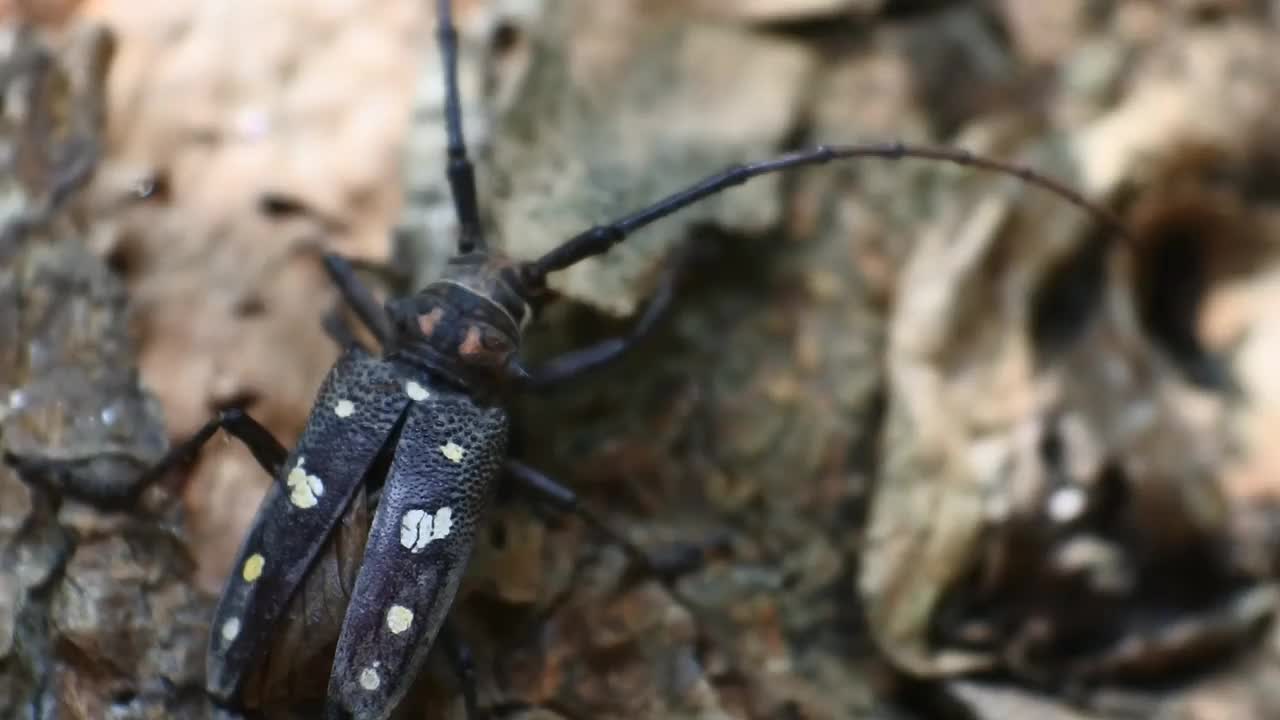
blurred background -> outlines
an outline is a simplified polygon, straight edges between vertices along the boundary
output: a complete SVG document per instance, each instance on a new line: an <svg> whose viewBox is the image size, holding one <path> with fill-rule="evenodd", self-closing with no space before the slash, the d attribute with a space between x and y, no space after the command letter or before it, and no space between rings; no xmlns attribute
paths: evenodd
<svg viewBox="0 0 1280 720"><path fill-rule="evenodd" d="M1280 362L1280 253L1280 2L1258 0L457 0L465 131L478 165L482 206L504 252L530 259L578 231L645 205L725 166L815 144L897 140L952 145L1024 165L1072 187L1122 220L1125 230L1018 178L922 160L841 162L758 179L647 228L612 252L554 278L561 301L533 326L524 353L531 361L627 331L667 263L692 250L671 314L633 356L576 384L517 402L514 455L562 479L632 541L653 550L714 539L712 558L672 586L628 574L621 550L580 522L501 497L458 612L476 651L482 703L528 718L1280 718L1280 645L1270 625L1277 601ZM29 0L4 4L5 234L0 240L0 443L11 463L0 472L0 717L208 718L201 691L210 609L270 480L238 442L218 436L187 469L123 512L103 513L77 500L77 487L128 487L138 471L221 409L240 405L291 445L337 352L319 321L339 301L317 258L327 248L376 265L366 278L384 295L410 292L435 277L454 246L455 220L443 173L442 77L427 0L203 2L188 0ZM277 717L324 694L324 653L309 675L287 658L258 687ZM463 718L449 674L434 673L402 711L403 718Z"/></svg>

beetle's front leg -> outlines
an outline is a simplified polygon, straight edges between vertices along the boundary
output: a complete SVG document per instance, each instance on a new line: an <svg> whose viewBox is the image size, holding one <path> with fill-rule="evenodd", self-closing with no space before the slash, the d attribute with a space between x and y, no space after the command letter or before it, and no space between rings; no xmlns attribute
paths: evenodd
<svg viewBox="0 0 1280 720"><path fill-rule="evenodd" d="M357 337L352 327L343 313L341 305L332 307L322 318L321 325L325 333L340 349L345 351L354 347L364 348L363 344Z"/></svg>
<svg viewBox="0 0 1280 720"><path fill-rule="evenodd" d="M533 493L561 512L573 513L623 548L633 562L647 572L666 582L671 582L681 576L699 570L705 562L709 547L690 544L677 545L672 551L656 554L652 554L637 546L612 528L604 521L583 505L574 491L543 473L527 465L514 460L508 460L505 465L507 477ZM716 542L709 544L715 547L721 544Z"/></svg>
<svg viewBox="0 0 1280 720"><path fill-rule="evenodd" d="M607 339L590 346L555 357L529 372L529 376L521 381L523 387L534 390L545 390L580 377L617 360L649 336L657 324L667 312L688 261L688 250L680 250L678 255L664 270L658 281L657 287L645 307L639 319L626 335Z"/></svg>
<svg viewBox="0 0 1280 720"><path fill-rule="evenodd" d="M350 261L338 254L328 252L323 255L323 260L327 274L338 289L343 298L384 349L392 340L392 328L386 313L373 294L357 277ZM333 336L342 344L343 338ZM327 322L326 329L332 333Z"/></svg>

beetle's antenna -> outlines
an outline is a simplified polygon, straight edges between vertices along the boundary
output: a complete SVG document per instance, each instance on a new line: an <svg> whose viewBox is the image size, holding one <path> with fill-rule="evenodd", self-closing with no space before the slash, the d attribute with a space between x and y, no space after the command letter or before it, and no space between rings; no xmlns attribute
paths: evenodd
<svg viewBox="0 0 1280 720"><path fill-rule="evenodd" d="M484 251L486 246L480 219L473 165L468 156L463 129L457 67L458 59L457 31L453 20L450 0L438 0L437 7L438 20L437 37L443 61L445 77L445 114L447 141L447 175L460 227L459 252Z"/></svg>
<svg viewBox="0 0 1280 720"><path fill-rule="evenodd" d="M1061 196L1073 204L1095 215L1124 235L1128 234L1123 222L1111 212L1094 203L1064 184L1024 166L976 155L966 150L935 146L911 145L889 143L842 146L821 146L808 150L790 153L771 160L734 166L704 179L649 206L607 224L595 226L574 236L530 264L528 272L531 281L538 284L549 273L569 267L586 258L603 253L639 229L710 196L759 176L801 166L822 164L838 159L869 157L896 159L911 157L949 162L1011 175Z"/></svg>

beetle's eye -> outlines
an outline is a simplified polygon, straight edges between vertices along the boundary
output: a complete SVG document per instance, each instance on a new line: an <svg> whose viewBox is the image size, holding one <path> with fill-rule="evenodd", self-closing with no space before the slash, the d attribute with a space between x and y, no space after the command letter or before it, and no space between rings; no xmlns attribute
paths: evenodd
<svg viewBox="0 0 1280 720"><path fill-rule="evenodd" d="M513 343L508 337L491 327L481 323L474 323L467 328L464 339L458 348L459 355L468 362L488 366L503 366L514 349Z"/></svg>
<svg viewBox="0 0 1280 720"><path fill-rule="evenodd" d="M512 344L508 338L503 334L491 329L487 329L482 332L481 340L483 347L488 351L499 354L506 354L512 350Z"/></svg>

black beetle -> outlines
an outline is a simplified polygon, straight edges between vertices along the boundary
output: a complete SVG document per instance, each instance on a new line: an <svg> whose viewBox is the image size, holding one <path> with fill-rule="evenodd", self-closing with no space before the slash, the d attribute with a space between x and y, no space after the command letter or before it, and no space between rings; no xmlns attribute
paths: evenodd
<svg viewBox="0 0 1280 720"><path fill-rule="evenodd" d="M144 476L141 488L193 454L221 428L244 442L276 481L263 500L214 613L207 659L207 691L222 706L237 707L249 673L272 639L276 626L361 488L382 486L329 675L326 717L387 718L404 697L441 632L466 568L495 482L502 472L557 506L597 521L578 506L575 493L531 468L507 458L509 420L504 400L510 392L555 384L617 359L647 333L669 304L676 273L668 273L631 333L569 354L531 371L518 362L522 335L549 298L546 276L609 249L638 229L709 196L763 174L854 157L915 157L946 161L1011 174L1059 194L1120 228L1119 221L1065 186L1022 167L953 149L896 143L820 147L726 170L620 219L588 229L533 261L516 261L489 249L481 223L473 171L464 142L456 73L457 41L449 0L438 0L438 37L446 73L447 174L460 228L457 254L448 264L444 276L414 295L379 305L342 257L326 255L326 267L347 302L381 346L381 355L366 351L337 324L328 329L346 347L320 389L297 448L289 451L243 410L224 410ZM476 716L475 688L463 675L468 714ZM627 544L632 557L646 563L643 554ZM450 654L465 664L456 647Z"/></svg>

